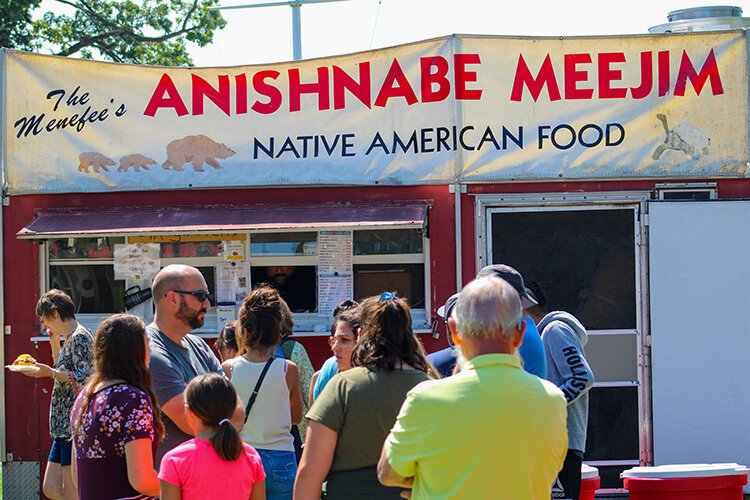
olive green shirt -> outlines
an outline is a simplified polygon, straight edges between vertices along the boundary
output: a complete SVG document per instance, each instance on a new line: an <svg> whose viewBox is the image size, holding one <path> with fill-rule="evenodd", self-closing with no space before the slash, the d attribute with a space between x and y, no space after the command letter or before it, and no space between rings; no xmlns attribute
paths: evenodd
<svg viewBox="0 0 750 500"><path fill-rule="evenodd" d="M332 472L358 469L377 465L384 442L394 424L408 391L419 383L429 379L428 375L421 371L412 369L388 371L382 370L373 370L363 367L354 367L335 376L327 385L308 413L308 418L322 424L338 433L338 439L331 468Z"/></svg>

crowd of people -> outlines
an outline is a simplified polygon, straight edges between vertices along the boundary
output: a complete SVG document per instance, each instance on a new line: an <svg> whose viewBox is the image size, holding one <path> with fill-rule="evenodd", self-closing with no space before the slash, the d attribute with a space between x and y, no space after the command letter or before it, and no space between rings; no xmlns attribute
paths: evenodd
<svg viewBox="0 0 750 500"><path fill-rule="evenodd" d="M210 304L207 284L197 268L169 264L158 273L152 284L155 312L151 325L128 313L106 317L93 336L76 321L72 299L57 289L43 294L36 310L51 340L53 365L37 363L38 369L24 374L55 379L49 420L53 442L43 483L44 493L49 499L201 499L218 497L229 499L501 498L506 499L578 499L588 413L588 391L594 379L585 357L586 329L570 314L558 311L547 313L545 296L537 283L527 283L511 266L491 265L437 311L447 326L450 347L428 356L413 331L408 302L387 291L359 302L347 301L335 309L329 344L333 354L315 374L302 344L290 339L294 323L291 309L273 285L260 284L245 297L236 320L225 325L213 348L191 331L202 326Z"/></svg>

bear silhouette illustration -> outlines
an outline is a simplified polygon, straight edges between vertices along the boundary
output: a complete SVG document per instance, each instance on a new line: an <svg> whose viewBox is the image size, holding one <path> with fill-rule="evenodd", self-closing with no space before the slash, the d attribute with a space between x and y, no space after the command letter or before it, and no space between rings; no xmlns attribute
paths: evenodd
<svg viewBox="0 0 750 500"><path fill-rule="evenodd" d="M125 156L120 159L120 166L118 167L118 171L123 172L128 171L132 167L135 172L140 172L141 169L150 170L149 165L153 165L157 164L156 160L140 154L131 154Z"/></svg>
<svg viewBox="0 0 750 500"><path fill-rule="evenodd" d="M182 171L184 163L191 163L194 170L200 172L204 171L203 164L206 163L215 169L219 169L223 168L216 159L224 159L233 156L236 152L223 144L215 141L204 135L193 135L172 141L166 146L167 154L167 159L162 166L165 169L173 168L176 171Z"/></svg>
<svg viewBox="0 0 750 500"><path fill-rule="evenodd" d="M100 169L109 172L108 166L113 166L117 163L110 158L97 152L84 152L79 155L79 162L78 170L82 172L89 173L89 169L93 168L94 173L99 173Z"/></svg>

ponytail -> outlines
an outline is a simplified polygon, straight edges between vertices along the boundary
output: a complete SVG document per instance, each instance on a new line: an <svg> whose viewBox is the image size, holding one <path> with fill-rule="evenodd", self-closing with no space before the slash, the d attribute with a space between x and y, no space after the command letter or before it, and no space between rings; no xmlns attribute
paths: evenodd
<svg viewBox="0 0 750 500"><path fill-rule="evenodd" d="M211 441L218 455L225 461L233 461L238 459L241 455L243 448L242 441L239 432L231 423L227 417L219 423L218 430L213 437Z"/></svg>
<svg viewBox="0 0 750 500"><path fill-rule="evenodd" d="M384 292L379 296L375 296L365 299L360 306L360 335L351 355L351 366L366 366L372 369L380 369L392 371L401 365L406 364L429 374L435 373L426 357L421 343L414 334L412 328L412 317L406 299L400 299L390 292Z"/></svg>
<svg viewBox="0 0 750 500"><path fill-rule="evenodd" d="M188 385L186 391L186 402L190 411L201 420L204 425L218 429L211 441L218 455L225 461L235 461L241 456L243 449L243 444L239 433L229 420L236 408L237 395L233 385L224 377L216 372L197 376Z"/></svg>

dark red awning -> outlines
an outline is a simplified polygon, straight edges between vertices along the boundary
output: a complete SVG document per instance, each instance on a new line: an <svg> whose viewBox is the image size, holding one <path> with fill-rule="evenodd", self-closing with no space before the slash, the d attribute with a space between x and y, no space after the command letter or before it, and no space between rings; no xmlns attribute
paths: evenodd
<svg viewBox="0 0 750 500"><path fill-rule="evenodd" d="M20 238L47 238L106 235L165 234L179 234L222 233L255 230L269 231L288 230L351 228L366 226L370 228L420 227L425 224L429 202L425 201L416 202L371 204L339 204L280 206L267 205L255 206L168 208L108 209L96 208L40 212L34 220L16 234Z"/></svg>

